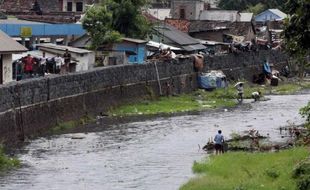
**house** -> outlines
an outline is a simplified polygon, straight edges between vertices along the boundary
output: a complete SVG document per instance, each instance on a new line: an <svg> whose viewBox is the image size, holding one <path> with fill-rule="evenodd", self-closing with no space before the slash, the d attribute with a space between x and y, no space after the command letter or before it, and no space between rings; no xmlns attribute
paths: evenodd
<svg viewBox="0 0 310 190"><path fill-rule="evenodd" d="M205 9L205 2L202 0L172 0L171 3L171 15L173 19L180 19L195 20L199 19L199 15L201 11Z"/></svg>
<svg viewBox="0 0 310 190"><path fill-rule="evenodd" d="M227 41L227 37L229 38L233 37L233 38L237 39L236 36L239 39L247 41L251 41L251 40L255 39L256 35L255 34L255 30L254 26L252 22L233 22L225 21L221 22L215 21L192 21L189 28L189 34L195 38L205 40L219 42L229 42L229 40Z"/></svg>
<svg viewBox="0 0 310 190"><path fill-rule="evenodd" d="M280 21L285 19L286 17L287 19L287 14L284 13L278 9L270 9L266 10L259 14L255 17L255 21L258 22L275 21Z"/></svg>
<svg viewBox="0 0 310 190"><path fill-rule="evenodd" d="M12 54L15 53L19 53L26 52L27 50L27 48L26 48L11 38L3 32L0 29L0 84L2 84L10 82L13 80L13 75L12 58Z"/></svg>
<svg viewBox="0 0 310 190"><path fill-rule="evenodd" d="M137 39L127 38L122 38L121 42L119 42L109 45L103 45L97 49L99 50L97 51L101 52L103 57L105 57L103 61L104 61L104 65L126 64L128 63L132 64L136 63L139 64L144 63L144 62L146 58L146 51L145 53L146 45L147 41ZM85 34L70 43L70 46L85 49L91 46L91 40L89 35Z"/></svg>
<svg viewBox="0 0 310 190"><path fill-rule="evenodd" d="M44 14L49 13L58 12L68 12L72 13L76 12L80 13L85 11L86 9L86 5L89 4L97 3L100 1L98 0L36 0L38 3ZM15 14L25 13L30 12L30 11L33 7L34 0L33 1L27 0L2 0L2 4L0 5L0 9L4 10L9 13Z"/></svg>
<svg viewBox="0 0 310 190"><path fill-rule="evenodd" d="M198 20L218 21L226 21L235 22L240 21L240 18L241 16L238 11L230 10L203 10L202 12L201 10Z"/></svg>
<svg viewBox="0 0 310 190"><path fill-rule="evenodd" d="M95 59L95 53L91 51L83 49L71 47L69 46L62 46L54 44L39 44L37 46L39 50L46 53L47 57L60 55L61 57L65 52L67 48L70 54L71 54L71 58L70 71L72 72L85 71L90 69L94 67Z"/></svg>
<svg viewBox="0 0 310 190"><path fill-rule="evenodd" d="M174 27L167 24L159 24L161 25L153 26L153 32L151 38L153 41L166 44L169 45L180 48L181 50L180 54L181 53L188 54L192 53L196 53L200 51L205 51L206 47L202 45L199 41L193 38L187 34L182 32Z"/></svg>
<svg viewBox="0 0 310 190"><path fill-rule="evenodd" d="M240 17L240 20L238 21L243 22L253 22L254 20L254 14L252 13L239 13Z"/></svg>
<svg viewBox="0 0 310 190"><path fill-rule="evenodd" d="M146 50L146 45L147 41L143 40L136 39L130 38L122 38L122 41L117 43L114 43L112 49L113 52L124 52L128 57L128 63L135 63L140 64L144 63L144 62L146 58L146 53L145 48Z"/></svg>
<svg viewBox="0 0 310 190"><path fill-rule="evenodd" d="M151 8L147 9L147 13L151 15L153 17L159 20L165 20L167 18L171 18L171 14L170 13L171 9L166 8L150 9Z"/></svg>

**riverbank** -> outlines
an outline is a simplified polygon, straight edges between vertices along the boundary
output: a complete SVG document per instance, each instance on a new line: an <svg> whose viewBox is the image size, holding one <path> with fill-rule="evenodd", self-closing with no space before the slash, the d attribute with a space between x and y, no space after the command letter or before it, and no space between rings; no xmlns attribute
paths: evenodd
<svg viewBox="0 0 310 190"><path fill-rule="evenodd" d="M180 112L201 111L210 109L223 108L229 108L234 107L239 104L236 100L236 89L231 85L230 87L223 89L217 89L212 91L198 90L192 93L173 96L164 97L160 97L156 99L145 99L138 103L132 103L123 105L110 109L108 114L112 116L128 116L145 115L168 114L172 114ZM304 81L302 82L289 82L283 83L278 86L272 87L274 86L257 85L249 83L245 83L244 92L244 99L251 99L252 92L256 91L260 91L264 95L282 95L295 94L305 89L310 89L310 81Z"/></svg>
<svg viewBox="0 0 310 190"><path fill-rule="evenodd" d="M5 154L2 146L0 144L0 172L5 171L10 169L15 168L20 166L20 161L16 158L10 157Z"/></svg>
<svg viewBox="0 0 310 190"><path fill-rule="evenodd" d="M296 148L272 153L255 153L255 154L243 152L232 152L217 156L213 155L207 160L200 162L195 162L192 169L193 169L194 173L199 174L199 176L191 180L186 184L181 187L181 190L200 190L204 189L213 190L239 189L237 190L249 189L253 190L260 189L281 189L285 190L296 189L297 184L295 179L293 177L293 169L297 164L309 156L309 150L305 147Z"/></svg>

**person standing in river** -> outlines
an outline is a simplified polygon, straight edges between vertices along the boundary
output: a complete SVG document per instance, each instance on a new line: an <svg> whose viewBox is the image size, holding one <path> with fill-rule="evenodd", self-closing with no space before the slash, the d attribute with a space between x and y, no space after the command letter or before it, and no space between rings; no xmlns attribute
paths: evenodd
<svg viewBox="0 0 310 190"><path fill-rule="evenodd" d="M222 134L222 131L220 130L218 130L218 133L216 135L214 139L215 144L214 146L216 153L216 155L223 153L224 153L223 142L224 144L224 138Z"/></svg>

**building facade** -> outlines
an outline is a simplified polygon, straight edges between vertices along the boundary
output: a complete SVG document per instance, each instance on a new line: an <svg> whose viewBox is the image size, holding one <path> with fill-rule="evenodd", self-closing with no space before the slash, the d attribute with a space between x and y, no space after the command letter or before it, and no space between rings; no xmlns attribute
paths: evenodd
<svg viewBox="0 0 310 190"><path fill-rule="evenodd" d="M200 0L172 0L171 5L171 12L172 18L176 19L180 19L195 20L199 19L200 12L204 10L206 5L204 1Z"/></svg>

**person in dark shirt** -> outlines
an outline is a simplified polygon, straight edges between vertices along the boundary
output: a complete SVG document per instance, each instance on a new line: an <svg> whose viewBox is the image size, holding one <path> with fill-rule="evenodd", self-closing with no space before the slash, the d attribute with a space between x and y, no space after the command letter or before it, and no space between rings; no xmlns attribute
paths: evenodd
<svg viewBox="0 0 310 190"><path fill-rule="evenodd" d="M64 57L64 61L65 71L68 72L69 72L69 65L71 61L71 54L70 54L68 49L66 49L66 51L63 56Z"/></svg>

